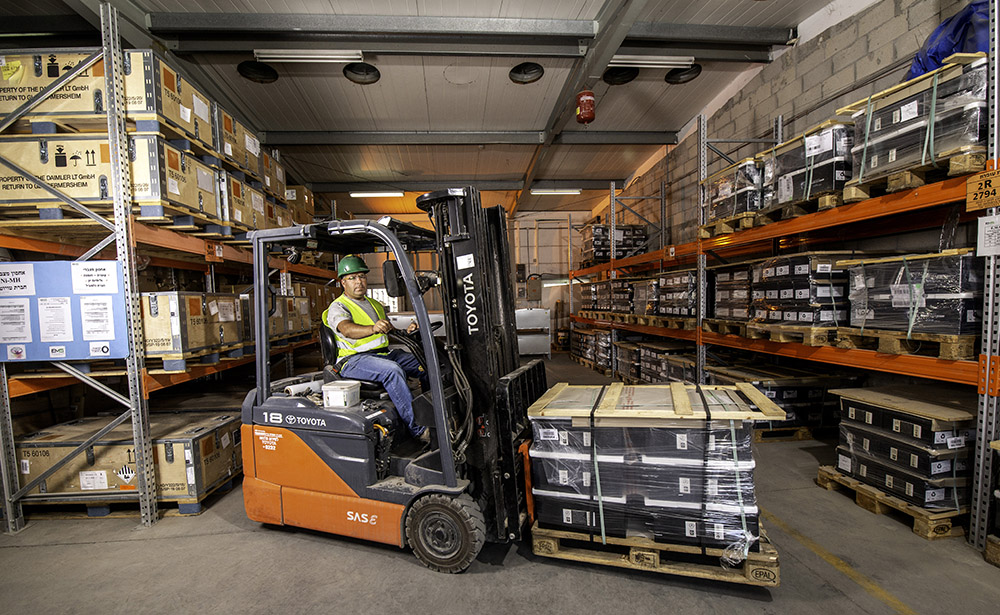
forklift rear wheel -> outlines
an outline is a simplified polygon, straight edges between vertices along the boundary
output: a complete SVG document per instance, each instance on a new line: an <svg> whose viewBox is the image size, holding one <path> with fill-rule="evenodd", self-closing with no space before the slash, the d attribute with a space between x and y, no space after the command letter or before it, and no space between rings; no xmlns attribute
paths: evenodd
<svg viewBox="0 0 1000 615"><path fill-rule="evenodd" d="M417 558L429 568L438 572L455 573L463 572L476 558L485 541L485 521L478 504L466 494L455 497L439 494L432 494L421 498L412 505L406 519L405 529L407 540Z"/></svg>

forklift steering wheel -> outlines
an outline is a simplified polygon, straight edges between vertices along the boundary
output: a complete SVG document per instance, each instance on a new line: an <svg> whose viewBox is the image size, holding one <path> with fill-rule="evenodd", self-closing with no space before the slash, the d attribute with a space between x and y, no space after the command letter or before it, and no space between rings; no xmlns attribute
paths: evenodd
<svg viewBox="0 0 1000 615"><path fill-rule="evenodd" d="M405 330L401 331L406 335L413 339L417 339L421 329L417 329L410 333L405 332ZM430 328L432 332L440 328L444 323L440 321L432 322Z"/></svg>

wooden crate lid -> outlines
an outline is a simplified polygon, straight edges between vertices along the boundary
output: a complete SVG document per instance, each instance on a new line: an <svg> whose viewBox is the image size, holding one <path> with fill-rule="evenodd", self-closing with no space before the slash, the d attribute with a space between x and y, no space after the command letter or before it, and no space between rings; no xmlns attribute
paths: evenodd
<svg viewBox="0 0 1000 615"><path fill-rule="evenodd" d="M603 426L620 425L661 425L665 422L705 421L710 413L712 420L784 420L786 415L776 404L751 385L743 383L732 386L702 386L700 395L695 385L679 383L627 386L620 382L605 386L576 386L559 382L528 409L528 415L532 417L564 418L579 419L581 424L589 422L592 413L596 422ZM702 399L702 394L709 405L707 414ZM756 408L750 406L748 399Z"/></svg>
<svg viewBox="0 0 1000 615"><path fill-rule="evenodd" d="M978 399L974 391L964 392L942 387L914 385L912 386L893 386L866 388L832 389L830 393L848 399L894 410L923 418L947 422L960 422L975 420L978 404Z"/></svg>
<svg viewBox="0 0 1000 615"><path fill-rule="evenodd" d="M676 342L641 342L637 344L640 348L642 348L659 351L680 350L690 349L692 344L678 341Z"/></svg>
<svg viewBox="0 0 1000 615"><path fill-rule="evenodd" d="M826 375L791 369L770 366L766 368L746 366L725 367L721 366L707 366L705 371L738 382L751 382L756 385L771 386L827 386L840 384L844 379L838 375Z"/></svg>
<svg viewBox="0 0 1000 615"><path fill-rule="evenodd" d="M154 442L168 440L175 441L196 438L209 433L219 426L240 420L239 411L230 412L194 413L190 412L172 413L150 413L149 418L150 437ZM88 417L53 426L40 431L17 438L18 445L37 446L76 446L107 425L112 420L108 417ZM118 426L94 444L98 445L124 444L132 441L133 435L131 423L127 422Z"/></svg>
<svg viewBox="0 0 1000 615"><path fill-rule="evenodd" d="M973 252L973 248L963 248L959 249L951 249L934 253L899 255L877 258L840 260L836 262L836 267L845 267L859 265L869 265L879 263L883 263L921 260L945 257L952 257L961 256Z"/></svg>
<svg viewBox="0 0 1000 615"><path fill-rule="evenodd" d="M990 441L990 447L996 450L1000 451L1000 440Z"/></svg>

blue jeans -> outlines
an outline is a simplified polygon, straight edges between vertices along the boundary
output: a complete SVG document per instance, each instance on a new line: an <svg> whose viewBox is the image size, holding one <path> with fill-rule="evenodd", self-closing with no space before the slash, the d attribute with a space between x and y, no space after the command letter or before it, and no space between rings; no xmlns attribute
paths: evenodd
<svg viewBox="0 0 1000 615"><path fill-rule="evenodd" d="M386 354L360 353L349 357L340 368L341 377L379 382L385 388L399 415L406 424L411 434L418 437L427 428L414 424L412 404L412 395L407 383L407 377L419 377L423 386L427 388L427 374L419 367L419 363L413 355L398 349L394 349Z"/></svg>

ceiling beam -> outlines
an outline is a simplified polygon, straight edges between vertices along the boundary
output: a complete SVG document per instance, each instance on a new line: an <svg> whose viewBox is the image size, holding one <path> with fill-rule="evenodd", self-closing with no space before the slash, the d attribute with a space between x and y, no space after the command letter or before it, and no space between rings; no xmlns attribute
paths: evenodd
<svg viewBox="0 0 1000 615"><path fill-rule="evenodd" d="M480 190L491 191L518 191L523 185L522 179L510 180L485 180L475 181L463 180L385 181L359 182L310 182L310 189L317 193L345 193L353 191L368 191L393 189L408 192L425 192L471 184ZM541 189L574 189L602 191L609 191L610 182L622 183L621 179L596 180L592 179L582 179L580 180L540 180L533 183L532 188Z"/></svg>
<svg viewBox="0 0 1000 615"><path fill-rule="evenodd" d="M272 146L318 145L325 146L394 145L483 145L488 144L537 145L543 142L546 134L542 131L489 131L481 132L425 131L265 131L260 133L262 143ZM554 137L551 144L558 145L677 144L677 133L673 131L565 131Z"/></svg>
<svg viewBox="0 0 1000 615"><path fill-rule="evenodd" d="M521 57L581 57L598 35L601 20L573 20L391 16L358 16L297 14L167 13L158 12L145 15L150 31L164 38L167 47L179 53L248 53L257 48L358 48L370 54L514 56ZM650 48L707 61L769 62L771 46L792 44L796 36L795 28L662 23L633 23L625 37L625 46ZM631 49L622 49L619 53L632 53Z"/></svg>
<svg viewBox="0 0 1000 615"><path fill-rule="evenodd" d="M576 102L574 97L577 92L587 89L596 83L644 9L648 0L606 0L598 16L600 28L585 56L578 61L563 86L550 113L546 126L544 142L537 147L526 168L523 186L517 196L508 216L513 216L526 195L541 165L549 147L574 112Z"/></svg>
<svg viewBox="0 0 1000 615"><path fill-rule="evenodd" d="M77 14L68 15L30 16L7 16L0 20L0 34L10 35L23 34L29 34L36 35L50 33L90 33L99 34L101 29L95 28L92 23Z"/></svg>

